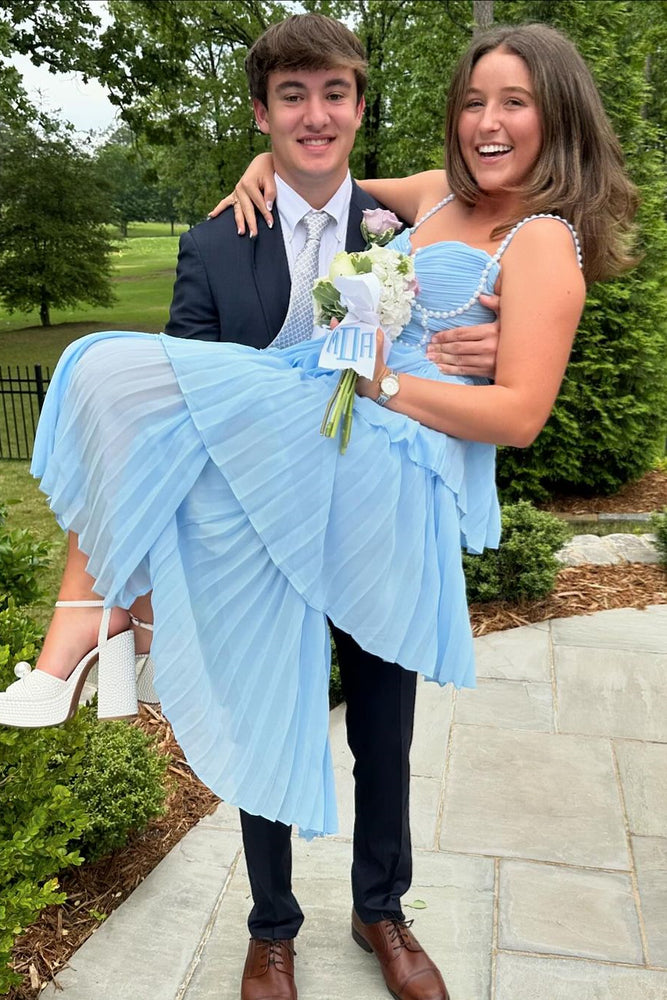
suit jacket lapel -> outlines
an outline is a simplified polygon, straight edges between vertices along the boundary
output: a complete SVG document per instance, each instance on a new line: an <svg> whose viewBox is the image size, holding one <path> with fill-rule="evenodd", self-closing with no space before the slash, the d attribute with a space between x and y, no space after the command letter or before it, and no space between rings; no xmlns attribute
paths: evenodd
<svg viewBox="0 0 667 1000"><path fill-rule="evenodd" d="M288 308L291 285L289 270L280 223L279 214L275 210L273 227L270 231L262 219L258 217L258 235L251 242L253 246L253 276L259 300L266 320L267 332L267 344L273 340L281 328Z"/></svg>
<svg viewBox="0 0 667 1000"><path fill-rule="evenodd" d="M365 192L353 181L348 220L345 249L349 252L364 250L366 245L360 229L362 218L362 210L378 208L378 202Z"/></svg>

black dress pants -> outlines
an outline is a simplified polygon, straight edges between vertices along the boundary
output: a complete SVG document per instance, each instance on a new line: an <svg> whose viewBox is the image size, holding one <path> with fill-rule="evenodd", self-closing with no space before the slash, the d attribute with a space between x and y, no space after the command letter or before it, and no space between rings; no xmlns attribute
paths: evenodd
<svg viewBox="0 0 667 1000"><path fill-rule="evenodd" d="M391 916L403 919L399 898L410 888L412 863L409 821L409 752L412 739L417 674L365 652L349 635L332 628L337 651L346 710L347 739L354 757L355 801L352 877L352 892L355 909L363 922L372 923ZM243 839L254 905L248 920L251 937L289 939L295 937L303 921L303 914L292 891L291 827L240 811Z"/></svg>

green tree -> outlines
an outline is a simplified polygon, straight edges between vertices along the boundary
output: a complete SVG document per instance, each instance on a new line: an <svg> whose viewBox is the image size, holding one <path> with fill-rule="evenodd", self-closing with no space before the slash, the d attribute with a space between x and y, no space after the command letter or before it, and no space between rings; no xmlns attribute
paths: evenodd
<svg viewBox="0 0 667 1000"><path fill-rule="evenodd" d="M135 141L128 127L124 126L115 130L108 140L97 150L95 159L102 174L111 187L111 200L116 221L123 237L127 237L128 222L155 220L164 209L155 173L150 161Z"/></svg>
<svg viewBox="0 0 667 1000"><path fill-rule="evenodd" d="M83 0L61 0L56 4L43 0L4 0L0 7L0 125L14 125L41 117L29 100L22 85L20 75L10 61L15 54L26 55L37 65L47 64L53 72L79 70L86 76L91 76L95 68L94 51L95 30L101 24L91 5Z"/></svg>
<svg viewBox="0 0 667 1000"><path fill-rule="evenodd" d="M247 48L272 20L280 19L287 12L281 4L251 0L236 0L230 3L200 3L195 0L167 0L158 4L145 0L111 0L109 7L114 23L102 34L99 58L99 77L110 90L110 100L119 107L121 117L137 136L146 140L151 147L165 147L184 168L179 175L180 196L176 204L181 211L199 222L223 190L227 190L251 156L267 146L255 127L242 64ZM174 185L173 173L159 175L169 187Z"/></svg>
<svg viewBox="0 0 667 1000"><path fill-rule="evenodd" d="M3 131L0 138L0 299L8 310L39 308L41 325L50 326L50 308L70 307L82 301L108 307L114 300L110 278L110 256L112 245L104 226L111 218L108 189L91 160L64 137L41 137L34 130Z"/></svg>

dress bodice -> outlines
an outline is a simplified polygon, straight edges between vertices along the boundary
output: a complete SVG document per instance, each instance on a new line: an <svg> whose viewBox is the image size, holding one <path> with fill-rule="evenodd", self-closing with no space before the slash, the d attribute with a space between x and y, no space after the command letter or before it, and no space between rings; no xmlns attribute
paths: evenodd
<svg viewBox="0 0 667 1000"><path fill-rule="evenodd" d="M391 248L413 256L419 292L413 306L411 319L397 339L424 352L433 334L440 330L489 322L495 318L494 313L479 302L479 294L493 294L500 271L502 256L518 231L526 224L538 218L554 218L566 225L572 234L579 263L581 267L581 252L576 232L568 222L558 216L547 214L527 216L514 226L505 237L493 255L484 250L459 241L439 241L413 250L411 236L425 221L452 201L455 195L450 194L421 218L413 227L402 231L388 244Z"/></svg>
<svg viewBox="0 0 667 1000"><path fill-rule="evenodd" d="M471 300L479 288L480 293L493 293L501 266L487 252L456 241L441 241L430 245L417 248L414 252L414 261L419 290L410 321L400 334L399 341L418 347L423 353L433 334L442 329L491 322L495 317L494 312L480 304L478 297L471 304ZM412 230L404 230L389 244L392 248L408 254L413 253L410 241Z"/></svg>

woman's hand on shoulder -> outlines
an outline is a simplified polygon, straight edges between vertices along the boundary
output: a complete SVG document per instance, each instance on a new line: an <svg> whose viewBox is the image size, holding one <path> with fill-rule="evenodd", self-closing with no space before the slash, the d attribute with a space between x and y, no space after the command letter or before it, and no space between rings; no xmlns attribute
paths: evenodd
<svg viewBox="0 0 667 1000"><path fill-rule="evenodd" d="M269 229L273 227L273 217L271 212L276 195L273 158L271 153L261 153L253 159L231 193L223 198L209 214L209 218L215 217L230 207L233 209L239 235L244 235L247 227L250 237L257 236L257 226L256 209L263 216Z"/></svg>

